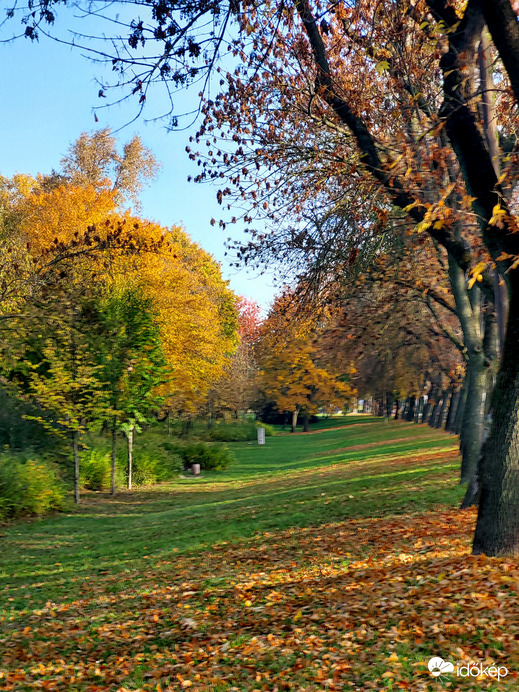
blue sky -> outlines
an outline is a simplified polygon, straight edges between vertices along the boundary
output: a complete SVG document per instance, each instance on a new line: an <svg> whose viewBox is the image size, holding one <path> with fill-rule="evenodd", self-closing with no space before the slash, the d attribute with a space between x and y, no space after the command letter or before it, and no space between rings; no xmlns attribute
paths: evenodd
<svg viewBox="0 0 519 692"><path fill-rule="evenodd" d="M100 122L95 123L93 107L99 106L97 77L103 76L103 69L82 56L79 52L45 39L32 43L24 38L11 43L0 43L0 56L3 64L2 95L0 102L0 174L9 177L17 172L31 174L46 173L59 166L60 160L70 144L84 131L107 126L114 130L128 123L132 116L129 104L96 111ZM142 215L166 226L182 223L191 237L222 263L223 273L236 293L254 299L266 309L276 291L271 276L252 274L228 266L223 242L233 229L223 231L210 225L211 217L220 218L220 208L215 199L215 187L186 182L188 175L197 173L197 167L184 152L190 132L167 133L164 122L147 122L142 118L122 130L117 136L122 143L138 133L163 166L157 180L142 194ZM155 102L155 113L159 112L161 102Z"/></svg>

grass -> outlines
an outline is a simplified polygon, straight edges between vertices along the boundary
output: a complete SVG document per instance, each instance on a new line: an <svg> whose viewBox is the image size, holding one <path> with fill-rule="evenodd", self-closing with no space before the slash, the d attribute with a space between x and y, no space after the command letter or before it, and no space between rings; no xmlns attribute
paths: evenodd
<svg viewBox="0 0 519 692"><path fill-rule="evenodd" d="M137 568L135 561L166 558L176 552L197 551L224 540L251 536L258 532L339 521L354 516L369 516L427 508L438 502L456 503L461 495L455 481L458 465L456 440L438 431L402 423L390 425L371 419L370 423L353 420L346 429L334 429L314 435L281 436L267 439L265 447L246 443L231 444L238 462L224 473L208 473L200 478L180 478L175 484L132 493L122 492L114 499L102 493L85 493L79 511L7 528L3 540L3 559L0 568L0 603L7 596L12 607L38 606L47 601L73 597L77 580L104 570L116 572Z"/></svg>
<svg viewBox="0 0 519 692"><path fill-rule="evenodd" d="M402 422L386 422L365 416L350 416L311 435L280 435L268 439L264 447L248 443L231 443L238 462L223 473L208 473L200 478L188 477L143 491L119 493L115 500L102 493L86 493L78 511L31 522L19 522L3 529L0 574L0 645L8 655L1 690L39 690L43 682L58 690L182 689L189 686L199 690L354 689L332 685L349 680L348 671L328 666L344 648L343 630L334 625L339 602L350 592L354 600L344 608L360 607L358 597L373 594L372 606L364 600L356 628L367 632L352 635L353 651L373 651L372 673L356 689L402 689L391 684L411 679L424 652L405 637L388 649L380 645L402 618L404 583L407 596L423 584L439 584L445 578L442 560L459 558L468 552L473 515L463 515L463 526L455 526L459 501L457 440L441 431ZM401 666L394 675L379 678L392 668L385 660L397 648ZM481 637L489 651L498 651L498 638L490 645L480 622ZM381 608L382 636L373 625L376 609ZM312 654L314 637L321 641L318 658ZM71 672L74 663L84 671L79 679ZM417 689L430 689L425 676ZM379 588L387 577L386 597ZM419 605L429 613L430 603Z"/></svg>

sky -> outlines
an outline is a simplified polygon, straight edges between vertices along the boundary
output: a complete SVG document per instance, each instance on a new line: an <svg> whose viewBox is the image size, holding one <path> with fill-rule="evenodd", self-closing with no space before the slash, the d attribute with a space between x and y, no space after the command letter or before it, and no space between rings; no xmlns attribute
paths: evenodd
<svg viewBox="0 0 519 692"><path fill-rule="evenodd" d="M189 160L185 151L190 131L167 132L165 121L148 122L143 118L128 125L134 114L128 103L106 109L96 109L98 123L94 118L94 107L99 106L97 77L103 77L103 67L89 60L78 51L45 39L35 42L22 38L10 43L0 43L0 58L3 64L2 95L0 102L0 174L9 178L16 172L25 174L48 173L59 167L62 156L82 132L104 127L124 128L116 134L121 144L138 134L162 166L159 176L142 194L142 216L166 226L182 224L191 238L214 256L222 264L222 273L236 293L258 302L265 312L277 290L271 275L245 272L230 266L225 254L225 239L233 233L233 226L224 231L210 224L211 217L220 219L221 209L216 200L216 188L205 184L188 183L187 176L196 174L198 169L195 163ZM163 112L157 92L153 113Z"/></svg>

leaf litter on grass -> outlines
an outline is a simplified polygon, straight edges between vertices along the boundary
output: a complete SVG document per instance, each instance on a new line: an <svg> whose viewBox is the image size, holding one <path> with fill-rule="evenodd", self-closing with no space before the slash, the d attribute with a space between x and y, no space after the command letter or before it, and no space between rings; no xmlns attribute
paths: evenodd
<svg viewBox="0 0 519 692"><path fill-rule="evenodd" d="M2 624L0 690L157 691L190 689L202 691L353 690L510 690L518 688L519 570L514 560L470 556L470 540L476 513L441 508L417 514L355 519L323 526L262 533L251 539L217 544L201 554L149 562L145 580L135 583L133 572L99 576L84 582L80 599L70 602L49 602L41 609L12 612ZM434 679L426 665L433 655L458 664L470 662L505 666L510 673L498 682L491 677L457 677L451 673Z"/></svg>

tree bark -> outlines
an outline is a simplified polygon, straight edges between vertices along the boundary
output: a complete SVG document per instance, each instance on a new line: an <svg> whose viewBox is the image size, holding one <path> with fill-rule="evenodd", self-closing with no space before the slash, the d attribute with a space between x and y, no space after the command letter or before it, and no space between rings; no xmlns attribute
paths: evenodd
<svg viewBox="0 0 519 692"><path fill-rule="evenodd" d="M482 3L482 8L485 20L508 74L514 93L516 101L519 102L519 28L516 15L509 0L488 0Z"/></svg>
<svg viewBox="0 0 519 692"><path fill-rule="evenodd" d="M75 504L80 504L79 477L79 438L80 434L77 430L73 432L73 446L74 468L74 500Z"/></svg>
<svg viewBox="0 0 519 692"><path fill-rule="evenodd" d="M309 417L308 413L306 413L304 414L303 423L303 431L305 432L309 432Z"/></svg>
<svg viewBox="0 0 519 692"><path fill-rule="evenodd" d="M298 411L296 407L292 413L291 432L294 433L296 432L298 416Z"/></svg>
<svg viewBox="0 0 519 692"><path fill-rule="evenodd" d="M484 446L479 471L480 494L478 519L473 544L473 553L478 554L483 553L490 556L505 554L519 554L519 339L519 276L514 275L510 298L507 330L500 367L492 399L493 418L488 440Z"/></svg>
<svg viewBox="0 0 519 692"><path fill-rule="evenodd" d="M437 418L439 413L441 403L441 399L442 393L438 390L438 396L432 408L432 411L428 421L429 427L436 427Z"/></svg>
<svg viewBox="0 0 519 692"><path fill-rule="evenodd" d="M476 473L481 447L483 434L487 391L487 368L485 367L484 356L482 352L477 352L470 355L467 365L467 392L460 434L460 450L462 455L461 474L460 483L468 483Z"/></svg>
<svg viewBox="0 0 519 692"><path fill-rule="evenodd" d="M113 497L116 493L116 484L115 480L116 472L117 442L117 421L115 415L112 422L112 442L111 465L111 494Z"/></svg>
<svg viewBox="0 0 519 692"><path fill-rule="evenodd" d="M132 477L133 455L133 441L134 429L132 426L128 431L127 435L128 447L128 490L132 490Z"/></svg>
<svg viewBox="0 0 519 692"><path fill-rule="evenodd" d="M436 423L436 429L442 429L444 424L445 420L446 413L451 396L451 390L445 390L442 395L442 401L438 415Z"/></svg>
<svg viewBox="0 0 519 692"><path fill-rule="evenodd" d="M409 422L413 422L414 418L415 405L415 401L416 401L414 397L410 397L409 402L409 406L406 419Z"/></svg>
<svg viewBox="0 0 519 692"><path fill-rule="evenodd" d="M432 384L430 389L428 395L427 401L424 407L422 421L423 424L428 424L434 405L435 404L431 402L435 402L437 394L437 386L434 384Z"/></svg>
<svg viewBox="0 0 519 692"><path fill-rule="evenodd" d="M457 411L459 405L461 393L459 389L452 392L445 428L446 432L454 432L455 428L455 423Z"/></svg>

